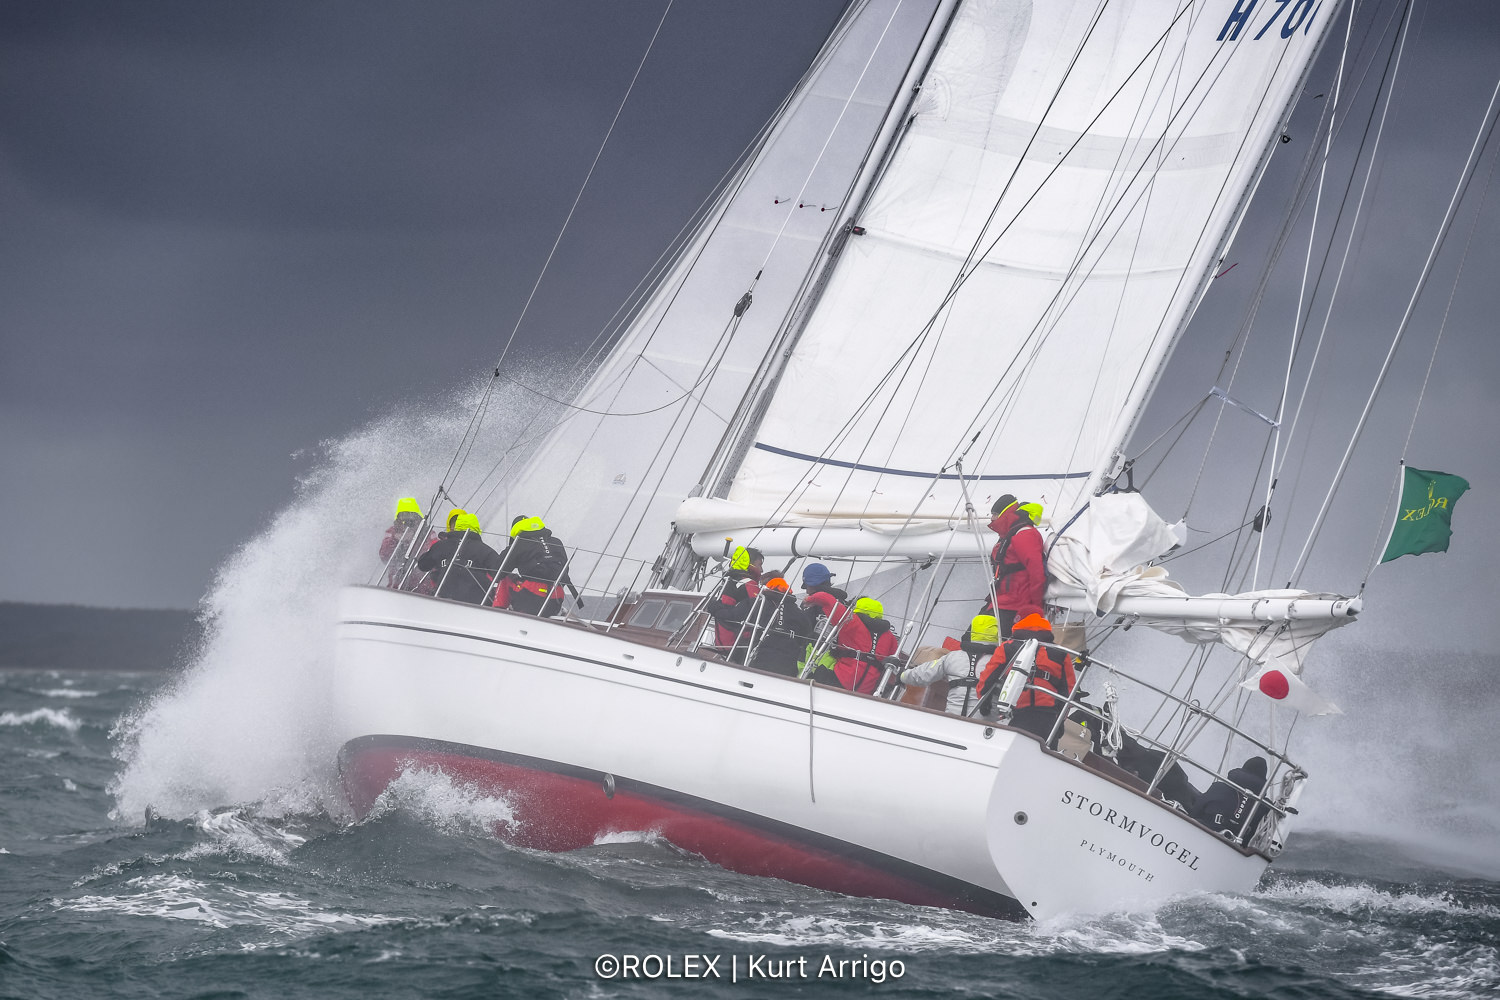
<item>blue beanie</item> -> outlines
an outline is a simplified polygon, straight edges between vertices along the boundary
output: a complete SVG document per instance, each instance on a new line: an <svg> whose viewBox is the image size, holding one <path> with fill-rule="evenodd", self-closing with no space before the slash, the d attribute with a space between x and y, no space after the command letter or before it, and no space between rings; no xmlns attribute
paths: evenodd
<svg viewBox="0 0 1500 1000"><path fill-rule="evenodd" d="M804 587L825 585L833 579L833 575L823 563L811 563L805 567L802 573L802 583Z"/></svg>

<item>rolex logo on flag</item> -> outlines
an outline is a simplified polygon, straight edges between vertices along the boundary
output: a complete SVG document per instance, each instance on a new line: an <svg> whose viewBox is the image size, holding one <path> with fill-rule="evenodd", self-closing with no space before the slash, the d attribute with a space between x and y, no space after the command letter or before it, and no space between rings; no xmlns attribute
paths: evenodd
<svg viewBox="0 0 1500 1000"><path fill-rule="evenodd" d="M1341 709L1315 692L1305 684L1291 671L1273 664L1264 667L1241 683L1239 687L1259 693L1273 701L1291 708L1304 715L1343 714Z"/></svg>
<svg viewBox="0 0 1500 1000"><path fill-rule="evenodd" d="M1470 485L1461 477L1440 472L1420 470L1403 465L1403 483L1399 508L1387 546L1381 559L1382 564L1404 555L1447 551L1451 532L1451 518L1454 505Z"/></svg>

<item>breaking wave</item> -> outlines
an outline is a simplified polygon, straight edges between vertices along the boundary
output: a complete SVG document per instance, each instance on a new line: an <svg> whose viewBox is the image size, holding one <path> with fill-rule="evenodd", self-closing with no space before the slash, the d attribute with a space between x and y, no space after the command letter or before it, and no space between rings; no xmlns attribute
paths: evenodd
<svg viewBox="0 0 1500 1000"><path fill-rule="evenodd" d="M28 726L42 724L75 733L81 728L82 722L67 711L47 708L41 708L29 712L21 713L9 711L0 714L0 726Z"/></svg>
<svg viewBox="0 0 1500 1000"><path fill-rule="evenodd" d="M227 805L257 803L263 816L326 812L337 815L345 808L335 780L334 761L340 740L330 694L334 607L340 586L369 581L379 568L375 553L396 496L421 494L440 480L467 417L452 410L438 415L393 414L344 439L323 444L323 460L300 481L296 499L225 563L200 608L206 635L185 671L148 703L119 722L115 732L122 768L111 786L115 820L140 823L148 810L176 820Z"/></svg>
<svg viewBox="0 0 1500 1000"><path fill-rule="evenodd" d="M455 781L439 770L426 768L409 768L397 776L375 800L367 822L394 813L410 815L438 831L455 835L489 835L516 824L513 808L507 798L488 795L473 786Z"/></svg>

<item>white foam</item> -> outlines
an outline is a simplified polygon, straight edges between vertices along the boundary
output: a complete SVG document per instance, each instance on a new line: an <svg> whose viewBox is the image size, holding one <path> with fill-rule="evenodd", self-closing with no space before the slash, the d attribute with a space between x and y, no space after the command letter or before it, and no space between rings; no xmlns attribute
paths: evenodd
<svg viewBox="0 0 1500 1000"><path fill-rule="evenodd" d="M596 836L593 842L595 846L642 843L647 844L661 844L665 842L659 832L651 830L638 831L625 830L621 831L606 831Z"/></svg>
<svg viewBox="0 0 1500 1000"><path fill-rule="evenodd" d="M72 884L74 888L79 888L89 883L100 879L112 877L121 873L124 869L124 862L116 861L96 866L86 875L76 880ZM144 860L152 864L160 863L163 859L145 855Z"/></svg>
<svg viewBox="0 0 1500 1000"><path fill-rule="evenodd" d="M89 913L106 913L187 921L222 929L250 925L279 935L302 936L335 927L368 927L394 922L396 918L375 914L353 914L324 910L289 893L249 891L235 886L207 883L178 874L162 873L128 879L114 895L87 895L66 899L54 899L53 904L60 909Z"/></svg>
<svg viewBox="0 0 1500 1000"><path fill-rule="evenodd" d="M194 826L207 837L177 856L184 860L216 856L248 856L279 865L286 864L289 852L306 842L306 837L280 826L245 809L236 808L216 811L203 810L193 817Z"/></svg>
<svg viewBox="0 0 1500 1000"><path fill-rule="evenodd" d="M999 951L1014 955L1041 956L1060 954L1150 954L1169 950L1197 952L1208 945L1165 929L1153 913L1112 914L1099 917L1060 918L1043 923L1006 922L977 918L960 912L923 909L908 923L851 916L771 914L745 921L745 926L708 932L729 939L791 947L816 946L921 952L936 951L978 954Z"/></svg>
<svg viewBox="0 0 1500 1000"><path fill-rule="evenodd" d="M439 770L430 768L408 768L389 784L372 805L369 820L395 812L413 815L426 824L446 833L458 835L493 835L499 827L513 827L516 823L512 806L504 796L489 796L474 786L458 782Z"/></svg>
<svg viewBox="0 0 1500 1000"><path fill-rule="evenodd" d="M99 692L68 688L58 688L31 692L45 697L71 699L78 699L95 697L99 696Z"/></svg>
<svg viewBox="0 0 1500 1000"><path fill-rule="evenodd" d="M1329 884L1313 879L1279 882L1255 894L1284 902L1311 906L1344 914L1356 913L1369 915L1445 913L1495 920L1500 919L1500 907L1466 904L1447 893L1389 892L1364 883Z"/></svg>
<svg viewBox="0 0 1500 1000"><path fill-rule="evenodd" d="M0 714L0 726L25 726L44 724L75 733L81 728L82 723L67 711L48 708L40 708L27 713L5 712Z"/></svg>
<svg viewBox="0 0 1500 1000"><path fill-rule="evenodd" d="M935 950L979 953L1003 946L1009 953L1017 941L1024 938L1023 925L984 920L946 911L923 910L921 917L908 924L859 916L811 915L780 912L749 916L738 927L709 929L711 935L732 940L791 947L829 947L902 950L913 952Z"/></svg>

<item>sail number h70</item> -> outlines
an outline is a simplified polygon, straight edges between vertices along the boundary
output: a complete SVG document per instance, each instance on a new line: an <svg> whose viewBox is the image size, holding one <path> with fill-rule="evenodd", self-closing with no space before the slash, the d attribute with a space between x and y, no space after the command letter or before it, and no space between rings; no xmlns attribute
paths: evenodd
<svg viewBox="0 0 1500 1000"><path fill-rule="evenodd" d="M1281 22L1280 37L1289 38L1300 28L1306 33L1310 28L1316 14L1321 7L1321 0L1267 0L1267 8L1274 4L1276 8L1251 40L1260 40L1277 22ZM1242 29L1249 25L1260 0L1236 0L1235 5L1218 36L1218 41L1237 41Z"/></svg>

